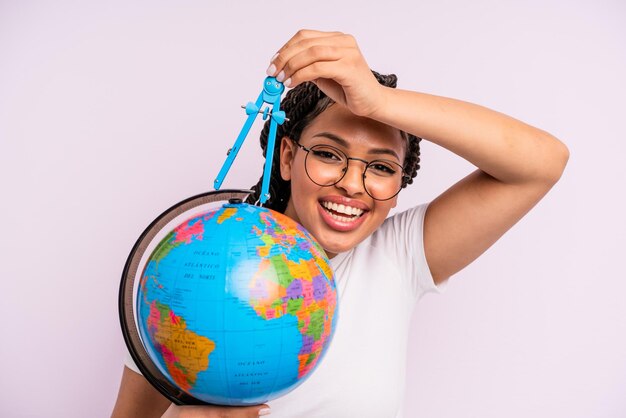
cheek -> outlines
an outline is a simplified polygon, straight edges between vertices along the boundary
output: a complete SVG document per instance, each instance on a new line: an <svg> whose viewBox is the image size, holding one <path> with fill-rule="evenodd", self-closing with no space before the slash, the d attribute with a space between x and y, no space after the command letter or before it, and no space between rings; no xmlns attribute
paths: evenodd
<svg viewBox="0 0 626 418"><path fill-rule="evenodd" d="M290 169L289 174L291 178L291 184L292 194L296 195L300 197L308 191L315 185L309 179L304 168L304 162L296 160L293 163Z"/></svg>
<svg viewBox="0 0 626 418"><path fill-rule="evenodd" d="M294 209L295 207L300 217L301 216L314 210L313 208L317 203L317 198L320 187L316 185L310 180L305 171L296 168L291 171L291 193Z"/></svg>

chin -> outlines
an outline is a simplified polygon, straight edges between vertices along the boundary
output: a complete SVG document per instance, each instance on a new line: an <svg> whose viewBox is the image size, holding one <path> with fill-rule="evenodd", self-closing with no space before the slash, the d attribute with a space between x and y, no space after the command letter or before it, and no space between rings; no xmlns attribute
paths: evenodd
<svg viewBox="0 0 626 418"><path fill-rule="evenodd" d="M317 240L330 258L337 254L349 251L350 250L355 247L359 243L351 239L346 239L349 237L332 237L331 239L327 239L330 237L321 237Z"/></svg>

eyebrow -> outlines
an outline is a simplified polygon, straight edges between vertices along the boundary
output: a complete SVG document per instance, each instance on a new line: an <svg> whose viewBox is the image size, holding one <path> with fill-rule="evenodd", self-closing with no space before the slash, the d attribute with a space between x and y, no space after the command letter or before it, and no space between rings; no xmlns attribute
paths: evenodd
<svg viewBox="0 0 626 418"><path fill-rule="evenodd" d="M345 148L350 148L350 145L348 141L332 133L328 132L321 132L312 136L315 137L323 137L331 140ZM381 155L390 155L395 157L399 162L400 158L397 153L393 150L389 148L372 148L368 150L368 154Z"/></svg>

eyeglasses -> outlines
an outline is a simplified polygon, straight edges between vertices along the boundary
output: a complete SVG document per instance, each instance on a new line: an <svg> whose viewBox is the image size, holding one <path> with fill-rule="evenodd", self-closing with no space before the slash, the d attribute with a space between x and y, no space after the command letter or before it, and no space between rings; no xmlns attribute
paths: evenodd
<svg viewBox="0 0 626 418"><path fill-rule="evenodd" d="M349 157L342 151L332 146L326 145L316 145L308 148L295 141L296 145L307 153L305 160L305 170L311 181L320 186L325 187L333 186L342 180L348 170L349 159L362 162L366 165L362 174L363 186L368 195L376 200L383 201L388 200L397 195L410 178L405 172L401 165L393 161L382 159L367 161L359 158Z"/></svg>

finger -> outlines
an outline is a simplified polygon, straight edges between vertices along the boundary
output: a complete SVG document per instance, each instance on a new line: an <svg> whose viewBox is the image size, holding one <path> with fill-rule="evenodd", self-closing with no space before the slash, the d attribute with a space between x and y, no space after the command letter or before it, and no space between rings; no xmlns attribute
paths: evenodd
<svg viewBox="0 0 626 418"><path fill-rule="evenodd" d="M355 68L353 57L359 52L346 48L339 48L331 47L322 58L313 52L304 52L293 59L285 68L285 77L287 78L284 82L285 86L292 88L303 82L310 81L314 81L321 78L326 79L332 79L342 85L347 82L344 78L352 76Z"/></svg>
<svg viewBox="0 0 626 418"><path fill-rule="evenodd" d="M177 415L164 415L163 418L167 417L188 418L256 418L260 416L264 416L269 415L270 409L268 405L264 404L245 407L232 407L212 405L210 406L190 406L176 407L175 411Z"/></svg>
<svg viewBox="0 0 626 418"><path fill-rule="evenodd" d="M301 29L280 48L277 52L279 54L294 45L304 40L312 38L319 38L336 36L343 35L343 32L333 31L319 31L315 30Z"/></svg>
<svg viewBox="0 0 626 418"><path fill-rule="evenodd" d="M259 406L254 410L254 412L256 417L269 415L271 412L271 410L268 405L264 404Z"/></svg>
<svg viewBox="0 0 626 418"><path fill-rule="evenodd" d="M303 68L292 75L291 78L284 82L287 87L294 87L301 83L308 81L312 81L329 97L334 101L346 105L346 98L343 87L337 79L343 72L336 63L322 62L315 62L315 63Z"/></svg>
<svg viewBox="0 0 626 418"><path fill-rule="evenodd" d="M298 41L290 42L288 46L281 49L275 57L272 63L276 65L278 71L294 56L309 48L319 45L323 45L343 47L351 46L357 44L352 36L341 33L332 33L321 36L302 38Z"/></svg>
<svg viewBox="0 0 626 418"><path fill-rule="evenodd" d="M301 29L280 48L270 60L270 68L272 68L272 65L279 56L284 55L286 51L294 45L306 39L328 37L342 35L342 32L327 32L317 31L311 30ZM268 67L267 75L273 75Z"/></svg>
<svg viewBox="0 0 626 418"><path fill-rule="evenodd" d="M291 77L293 82L292 76L299 71L316 63L328 63L340 61L343 58L349 53L345 48L327 44L318 45L319 44L303 50L290 58L283 66L276 76L277 80L283 82ZM311 79L317 78L313 74Z"/></svg>
<svg viewBox="0 0 626 418"><path fill-rule="evenodd" d="M297 71L300 67L291 63L291 59L305 52L307 57L322 60L334 59L328 55L332 50L332 48L356 47L356 42L351 35L340 34L318 37L306 38L292 44L288 48L284 49L275 56L266 73L271 76L275 76L281 81L288 77L279 77L283 71L282 76L288 76L287 71L285 67L291 65L289 73Z"/></svg>
<svg viewBox="0 0 626 418"><path fill-rule="evenodd" d="M258 405L246 407L220 407L219 415L215 415L221 418L256 418L260 416L270 415L270 409L268 405L264 404L262 405Z"/></svg>

